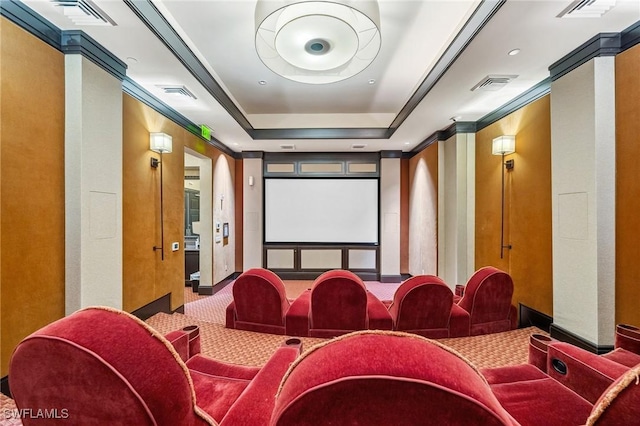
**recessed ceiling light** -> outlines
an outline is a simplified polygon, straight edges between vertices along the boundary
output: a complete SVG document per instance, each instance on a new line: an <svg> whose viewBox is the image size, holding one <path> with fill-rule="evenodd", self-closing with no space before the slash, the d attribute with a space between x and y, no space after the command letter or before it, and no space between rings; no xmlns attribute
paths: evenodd
<svg viewBox="0 0 640 426"><path fill-rule="evenodd" d="M368 84L372 85L375 84L376 80L374 79L370 79L369 81L368 79Z"/></svg>
<svg viewBox="0 0 640 426"><path fill-rule="evenodd" d="M462 116L457 115L459 116L454 116L450 118L451 121L456 122L460 121L462 118Z"/></svg>
<svg viewBox="0 0 640 426"><path fill-rule="evenodd" d="M260 80L258 83L261 85L266 85L267 83L268 82L264 80Z"/></svg>
<svg viewBox="0 0 640 426"><path fill-rule="evenodd" d="M127 63L132 65L138 63L138 60L136 58L132 57L127 57L126 60Z"/></svg>
<svg viewBox="0 0 640 426"><path fill-rule="evenodd" d="M409 142L405 142L404 145L408 145L411 143Z"/></svg>
<svg viewBox="0 0 640 426"><path fill-rule="evenodd" d="M520 49L519 48L515 48L508 52L509 57L510 56L514 56L520 53Z"/></svg>

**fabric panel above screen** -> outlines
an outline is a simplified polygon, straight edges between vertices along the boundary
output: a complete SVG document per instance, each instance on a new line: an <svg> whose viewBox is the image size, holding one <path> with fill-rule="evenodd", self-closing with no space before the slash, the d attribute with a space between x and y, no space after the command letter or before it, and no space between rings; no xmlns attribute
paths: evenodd
<svg viewBox="0 0 640 426"><path fill-rule="evenodd" d="M349 178L327 179L316 179L290 178L284 179L271 178L265 180L265 243L285 242L290 243L359 243L378 244L379 218L378 179L353 179Z"/></svg>

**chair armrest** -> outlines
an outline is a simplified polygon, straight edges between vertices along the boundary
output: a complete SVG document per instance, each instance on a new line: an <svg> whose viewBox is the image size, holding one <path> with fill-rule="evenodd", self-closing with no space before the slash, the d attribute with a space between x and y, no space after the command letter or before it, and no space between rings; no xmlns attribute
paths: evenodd
<svg viewBox="0 0 640 426"><path fill-rule="evenodd" d="M177 330L169 333L164 336L172 345L182 360L182 361L186 362L189 358L189 338L188 333L181 330Z"/></svg>
<svg viewBox="0 0 640 426"><path fill-rule="evenodd" d="M458 305L454 303L451 309L451 313L449 323L449 337L465 337L470 335L470 314Z"/></svg>
<svg viewBox="0 0 640 426"><path fill-rule="evenodd" d="M227 306L226 311L226 328L236 329L235 328L235 302L231 301L229 305Z"/></svg>
<svg viewBox="0 0 640 426"><path fill-rule="evenodd" d="M547 374L584 398L594 404L605 390L619 377L626 372L629 368L585 350L564 342L554 342L548 345Z"/></svg>
<svg viewBox="0 0 640 426"><path fill-rule="evenodd" d="M220 423L223 426L245 425L258 426L268 426L275 404L276 394L282 379L291 364L299 356L299 348L295 346L281 346L277 350L262 368L229 410Z"/></svg>
<svg viewBox="0 0 640 426"><path fill-rule="evenodd" d="M386 306L371 292L367 291L367 303L368 325L368 329L389 330L393 330L393 320Z"/></svg>
<svg viewBox="0 0 640 426"><path fill-rule="evenodd" d="M286 334L290 336L301 336L305 337L309 335L309 317L311 297L311 290L305 290L290 306L285 316L285 322Z"/></svg>
<svg viewBox="0 0 640 426"><path fill-rule="evenodd" d="M640 328L631 325L623 324L618 324L616 328L615 347L617 348L621 348L634 353L640 355Z"/></svg>

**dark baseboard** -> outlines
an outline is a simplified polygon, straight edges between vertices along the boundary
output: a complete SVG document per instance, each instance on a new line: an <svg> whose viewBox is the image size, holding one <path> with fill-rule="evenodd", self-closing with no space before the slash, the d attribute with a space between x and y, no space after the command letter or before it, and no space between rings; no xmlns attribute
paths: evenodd
<svg viewBox="0 0 640 426"><path fill-rule="evenodd" d="M554 324L551 324L550 329L550 333L551 337L564 342L568 342L568 343L599 355L609 352L614 349L612 345L598 345L574 334Z"/></svg>
<svg viewBox="0 0 640 426"><path fill-rule="evenodd" d="M551 325L553 322L553 318L543 313L522 304L519 304L519 322L518 327L523 328L527 327L534 326L543 330L549 332Z"/></svg>
<svg viewBox="0 0 640 426"><path fill-rule="evenodd" d="M170 314L174 311L171 310L171 293L167 293L167 294L134 311L131 313L135 316L143 320L143 321L154 315L159 312L164 312Z"/></svg>
<svg viewBox="0 0 640 426"><path fill-rule="evenodd" d="M199 295L211 295L215 294L224 288L229 284L235 280L241 273L239 272L234 272L215 285L213 286L207 286L199 285L197 290Z"/></svg>
<svg viewBox="0 0 640 426"><path fill-rule="evenodd" d="M403 279L402 275L381 275L380 278L380 282L383 283L399 283L403 281Z"/></svg>
<svg viewBox="0 0 640 426"><path fill-rule="evenodd" d="M180 306L172 312L175 312L183 314L185 313L185 310L184 305L182 305Z"/></svg>
<svg viewBox="0 0 640 426"><path fill-rule="evenodd" d="M12 397L11 394L9 386L8 376L3 376L5 377L0 378L0 392L10 398Z"/></svg>

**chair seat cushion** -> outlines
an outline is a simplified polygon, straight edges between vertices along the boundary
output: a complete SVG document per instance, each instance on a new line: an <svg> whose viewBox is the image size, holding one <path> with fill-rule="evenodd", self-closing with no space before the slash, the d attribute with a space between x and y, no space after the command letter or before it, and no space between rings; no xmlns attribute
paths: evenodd
<svg viewBox="0 0 640 426"><path fill-rule="evenodd" d="M495 384L490 386L503 407L523 426L537 426L541 425L552 426L583 425L590 414L592 407L590 403L556 381L546 376L546 378Z"/></svg>
<svg viewBox="0 0 640 426"><path fill-rule="evenodd" d="M193 370L190 370L191 375L195 389L197 405L218 422L220 422L224 416L249 384L251 380L241 379L236 379L225 377L211 375Z"/></svg>
<svg viewBox="0 0 640 426"><path fill-rule="evenodd" d="M618 348L613 351L603 355L603 357L615 362L631 368L639 364L640 364L640 355L634 353L622 348Z"/></svg>

